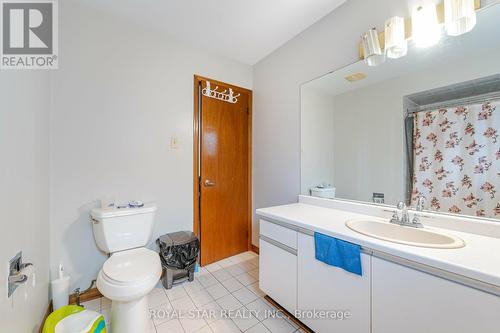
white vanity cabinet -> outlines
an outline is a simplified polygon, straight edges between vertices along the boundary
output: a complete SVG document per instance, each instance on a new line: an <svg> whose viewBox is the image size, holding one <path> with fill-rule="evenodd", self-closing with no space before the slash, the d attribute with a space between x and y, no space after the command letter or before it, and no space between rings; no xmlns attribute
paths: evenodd
<svg viewBox="0 0 500 333"><path fill-rule="evenodd" d="M297 304L297 231L260 219L260 224L259 286L262 291L263 291L287 310L292 313L296 310Z"/></svg>
<svg viewBox="0 0 500 333"><path fill-rule="evenodd" d="M370 333L370 263L371 259L370 255L361 254L363 277L345 271L340 268L328 265L315 259L315 245L313 236L298 233L298 310L350 311L351 317L343 320L327 319L314 319L300 318L301 321L317 333L329 333L333 332L352 333Z"/></svg>
<svg viewBox="0 0 500 333"><path fill-rule="evenodd" d="M472 332L491 333L500 333L500 297L404 266L385 260L373 257L372 262L372 333L468 333Z"/></svg>

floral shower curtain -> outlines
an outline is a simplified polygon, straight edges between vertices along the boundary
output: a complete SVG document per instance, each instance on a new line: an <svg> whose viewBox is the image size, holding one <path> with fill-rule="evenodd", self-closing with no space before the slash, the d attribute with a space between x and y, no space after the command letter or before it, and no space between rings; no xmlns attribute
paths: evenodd
<svg viewBox="0 0 500 333"><path fill-rule="evenodd" d="M432 210L478 216L500 218L500 212L500 179L500 107L500 100L492 102L414 113L414 131L413 135L414 161L412 199L414 203L418 196L424 196L427 200L427 205Z"/></svg>

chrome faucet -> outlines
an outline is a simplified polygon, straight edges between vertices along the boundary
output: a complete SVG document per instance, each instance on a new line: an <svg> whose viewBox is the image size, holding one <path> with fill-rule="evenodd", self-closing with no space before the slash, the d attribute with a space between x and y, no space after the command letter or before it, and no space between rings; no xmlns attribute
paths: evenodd
<svg viewBox="0 0 500 333"><path fill-rule="evenodd" d="M390 223L399 224L397 225L419 228L423 228L423 224L420 221L417 215L416 214L412 220L410 220L410 219L407 205L403 202L399 202L397 206L397 210L394 213L390 220ZM419 202L421 197L420 197L417 203L417 208L420 212L423 208L423 202L421 206L422 208L420 209L419 210L418 203ZM398 211L401 211L401 218L398 212Z"/></svg>

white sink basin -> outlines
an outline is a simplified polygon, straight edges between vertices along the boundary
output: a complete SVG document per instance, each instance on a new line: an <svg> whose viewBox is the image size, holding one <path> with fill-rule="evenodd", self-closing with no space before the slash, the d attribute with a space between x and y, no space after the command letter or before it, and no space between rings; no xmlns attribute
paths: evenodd
<svg viewBox="0 0 500 333"><path fill-rule="evenodd" d="M380 239L396 243L415 246L433 248L451 249L464 247L465 245L464 241L457 237L439 232L432 231L428 230L402 226L381 221L373 220L365 220L359 219L357 220L350 220L345 223L347 227L361 234Z"/></svg>

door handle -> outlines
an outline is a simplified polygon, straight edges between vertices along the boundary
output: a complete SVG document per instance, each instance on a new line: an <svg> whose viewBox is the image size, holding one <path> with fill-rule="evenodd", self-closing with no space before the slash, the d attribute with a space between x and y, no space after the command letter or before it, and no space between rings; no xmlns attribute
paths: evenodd
<svg viewBox="0 0 500 333"><path fill-rule="evenodd" d="M204 182L204 186L207 187L212 187L216 185L216 183L214 181L207 179Z"/></svg>

